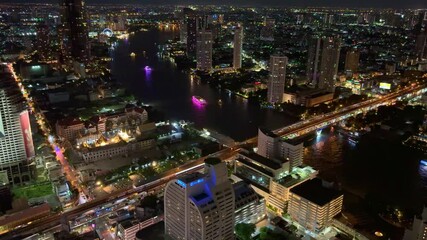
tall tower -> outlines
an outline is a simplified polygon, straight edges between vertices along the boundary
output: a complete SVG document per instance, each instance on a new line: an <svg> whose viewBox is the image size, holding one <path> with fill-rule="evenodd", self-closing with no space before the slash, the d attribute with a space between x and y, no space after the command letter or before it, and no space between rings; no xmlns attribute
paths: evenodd
<svg viewBox="0 0 427 240"><path fill-rule="evenodd" d="M11 66L0 64L0 92L0 171L6 171L10 182L14 184L19 184L30 180L31 172L27 160L35 156L32 135L28 112L26 108L25 100L10 70Z"/></svg>
<svg viewBox="0 0 427 240"><path fill-rule="evenodd" d="M425 30L418 34L416 41L416 51L417 57L421 58L422 59L426 59L427 57L427 28L426 26Z"/></svg>
<svg viewBox="0 0 427 240"><path fill-rule="evenodd" d="M44 24L41 24L37 26L37 46L36 48L41 61L45 61L50 60L52 57L52 50L50 45L51 41L50 37L50 30L48 25Z"/></svg>
<svg viewBox="0 0 427 240"><path fill-rule="evenodd" d="M283 95L285 86L286 76L286 66L288 62L288 58L285 56L274 55L270 57L270 67L269 65L270 74L267 87L268 88L267 101L271 103L282 103Z"/></svg>
<svg viewBox="0 0 427 240"><path fill-rule="evenodd" d="M90 48L88 36L88 24L86 19L86 15L84 7L85 5L83 0L62 0L61 6L62 38L62 50L64 58L73 60L82 63L88 63L90 56Z"/></svg>
<svg viewBox="0 0 427 240"><path fill-rule="evenodd" d="M335 83L337 75L341 42L338 38L330 37L325 37L323 38L316 38L312 40L309 49L308 54L307 73L308 83L313 86L317 88L324 89L333 92L335 87Z"/></svg>
<svg viewBox="0 0 427 240"><path fill-rule="evenodd" d="M197 18L193 16L194 17L189 17L187 20L187 56L192 56L193 58L196 53L197 37Z"/></svg>
<svg viewBox="0 0 427 240"><path fill-rule="evenodd" d="M210 71L212 68L212 32L208 30L201 30L197 35L197 52L196 56L197 60L197 69L199 70L206 71Z"/></svg>
<svg viewBox="0 0 427 240"><path fill-rule="evenodd" d="M239 26L235 28L234 37L234 42L233 40L234 45L233 52L233 67L234 69L238 69L242 67L242 55L243 35L243 30L242 26Z"/></svg>
<svg viewBox="0 0 427 240"><path fill-rule="evenodd" d="M176 240L181 239L185 240L194 239L234 239L234 222L235 198L233 188L228 176L226 164L215 158L209 158L205 160L205 170L204 174L198 173L189 174L169 182L166 187L164 192L165 226L165 232L168 237Z"/></svg>
<svg viewBox="0 0 427 240"><path fill-rule="evenodd" d="M345 71L351 71L352 73L356 73L358 70L359 64L360 52L359 51L355 49L351 49L346 53L345 66Z"/></svg>

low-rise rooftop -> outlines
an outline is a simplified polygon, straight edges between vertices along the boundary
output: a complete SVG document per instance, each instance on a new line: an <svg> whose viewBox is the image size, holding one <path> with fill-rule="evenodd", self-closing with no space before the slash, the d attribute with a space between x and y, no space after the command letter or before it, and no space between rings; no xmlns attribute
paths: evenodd
<svg viewBox="0 0 427 240"><path fill-rule="evenodd" d="M309 180L291 189L290 192L308 200L318 205L319 206L323 206L328 203L341 196L343 193L334 189L324 187L320 178L314 178L316 179Z"/></svg>

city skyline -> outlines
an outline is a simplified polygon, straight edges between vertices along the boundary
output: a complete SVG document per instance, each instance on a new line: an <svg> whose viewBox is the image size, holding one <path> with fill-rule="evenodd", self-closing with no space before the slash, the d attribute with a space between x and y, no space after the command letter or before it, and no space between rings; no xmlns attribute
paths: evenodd
<svg viewBox="0 0 427 240"><path fill-rule="evenodd" d="M150 0L127 0L121 3L128 4L142 4L159 5L163 4L174 5L185 5L189 4L200 5L223 5L254 6L261 7L261 6L284 7L341 7L364 8L411 8L415 9L420 8L427 8L427 2L420 0L411 0L403 2L398 0L384 2L383 0L377 0L371 1L367 0L355 1L327 0L316 1L314 4L311 0L296 1L298 0L289 0L285 2L278 0L271 0L260 2L256 0L243 1L243 0L232 1L226 0L216 0L215 2L204 0L201 1L185 0L178 1L174 0L162 0L158 1ZM56 0L33 0L29 1L25 0L16 0L14 3L47 3L52 4L56 3ZM118 2L111 0L87 0L86 4L115 4ZM0 0L0 3L12 3L10 0Z"/></svg>
<svg viewBox="0 0 427 240"><path fill-rule="evenodd" d="M132 1L140 4L108 4L109 0L56 0L50 4L0 4L0 74L4 79L0 83L0 238L5 240L20 239L60 240L77 238L114 240L135 239L206 240L328 239L383 239L426 240L427 152L427 9L391 9L386 6L410 6L420 1L322 1L213 1L201 0L195 6L187 4L193 1L151 0ZM334 7L306 7L305 4L329 6ZM348 5L372 8L353 8Z"/></svg>

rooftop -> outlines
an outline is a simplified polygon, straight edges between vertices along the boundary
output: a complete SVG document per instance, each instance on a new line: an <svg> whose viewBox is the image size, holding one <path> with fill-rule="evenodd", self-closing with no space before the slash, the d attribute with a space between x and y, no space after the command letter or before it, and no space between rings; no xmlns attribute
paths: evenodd
<svg viewBox="0 0 427 240"><path fill-rule="evenodd" d="M255 164L251 162L246 159L242 158L237 159L237 161L238 161L254 169L255 169L260 172L264 174L269 176L270 177L274 177L274 174L270 171L269 171L265 168L261 166Z"/></svg>
<svg viewBox="0 0 427 240"><path fill-rule="evenodd" d="M259 130L267 136L274 138L278 137L278 135L277 135L271 131L265 128L259 128Z"/></svg>
<svg viewBox="0 0 427 240"><path fill-rule="evenodd" d="M188 174L177 179L179 180L186 184L193 182L199 179L201 179L205 176L204 175L198 172L193 173L189 174Z"/></svg>
<svg viewBox="0 0 427 240"><path fill-rule="evenodd" d="M58 124L61 126L72 126L82 124L84 123L78 118L74 117L67 117L65 118L64 118L58 121Z"/></svg>
<svg viewBox="0 0 427 240"><path fill-rule="evenodd" d="M309 180L291 189L290 192L291 192L312 202L320 206L323 206L333 200L343 195L342 192L332 189L324 187L320 178L314 178L316 179Z"/></svg>
<svg viewBox="0 0 427 240"><path fill-rule="evenodd" d="M269 159L262 156L253 152L247 151L241 151L238 153L244 157L252 160L271 169L276 170L281 169L282 167L282 165L275 160Z"/></svg>

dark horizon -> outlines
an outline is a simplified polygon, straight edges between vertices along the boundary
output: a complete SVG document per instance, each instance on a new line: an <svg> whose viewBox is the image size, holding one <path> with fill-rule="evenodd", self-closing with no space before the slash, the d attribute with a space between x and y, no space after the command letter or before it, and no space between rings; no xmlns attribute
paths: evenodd
<svg viewBox="0 0 427 240"><path fill-rule="evenodd" d="M136 4L159 5L223 5L246 6L253 6L258 7L262 6L277 7L330 7L337 8L341 7L354 8L385 8L406 9L413 8L411 9L427 8L427 1L423 0L412 0L404 1L396 0L392 1L376 0L361 0L357 1L343 0L318 0L314 1L310 0L287 0L286 2L279 0L266 0L261 2L256 0L237 0L233 1L229 0L218 0L214 1L204 0L199 1L189 0L175 1L177 0L124 0L119 3L114 0L86 0L86 4ZM60 2L57 0L29 0L31 1L23 0L0 0L0 3L8 3L12 4L17 3L49 3L51 4Z"/></svg>

